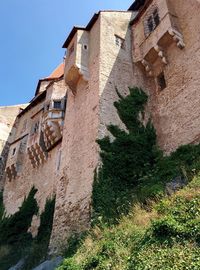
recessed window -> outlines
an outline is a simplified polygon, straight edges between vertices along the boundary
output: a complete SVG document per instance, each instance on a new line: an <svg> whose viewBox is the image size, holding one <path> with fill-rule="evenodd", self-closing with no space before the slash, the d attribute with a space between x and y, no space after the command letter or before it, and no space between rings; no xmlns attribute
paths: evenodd
<svg viewBox="0 0 200 270"><path fill-rule="evenodd" d="M88 50L88 47L85 43L83 46L84 50Z"/></svg>
<svg viewBox="0 0 200 270"><path fill-rule="evenodd" d="M125 40L117 35L115 35L115 42L116 46L121 47L119 48L125 49Z"/></svg>
<svg viewBox="0 0 200 270"><path fill-rule="evenodd" d="M12 155L15 155L16 151L16 148L13 148Z"/></svg>
<svg viewBox="0 0 200 270"><path fill-rule="evenodd" d="M154 30L154 26L152 18L152 17L153 16L149 17L147 21L148 29L149 33L153 31Z"/></svg>
<svg viewBox="0 0 200 270"><path fill-rule="evenodd" d="M39 129L39 122L37 122L33 124L32 129L32 134L37 133Z"/></svg>
<svg viewBox="0 0 200 270"><path fill-rule="evenodd" d="M164 72L163 72L159 74L157 78L157 80L158 86L160 90L163 90L167 87L165 77Z"/></svg>
<svg viewBox="0 0 200 270"><path fill-rule="evenodd" d="M47 104L46 106L46 110L47 112L50 108L50 104Z"/></svg>
<svg viewBox="0 0 200 270"><path fill-rule="evenodd" d="M158 13L158 9L156 9L153 13L154 24L156 28L159 24L160 22L159 14Z"/></svg>
<svg viewBox="0 0 200 270"><path fill-rule="evenodd" d="M53 105L54 109L61 109L61 104L62 106L61 101L54 101Z"/></svg>
<svg viewBox="0 0 200 270"><path fill-rule="evenodd" d="M149 17L148 16L147 23L148 33L149 33L153 32L155 28L159 25L160 21L159 12L158 14L158 10L157 7Z"/></svg>

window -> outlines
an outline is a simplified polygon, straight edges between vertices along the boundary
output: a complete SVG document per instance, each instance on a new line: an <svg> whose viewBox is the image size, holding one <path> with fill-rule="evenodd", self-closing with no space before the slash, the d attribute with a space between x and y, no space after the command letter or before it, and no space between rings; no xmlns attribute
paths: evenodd
<svg viewBox="0 0 200 270"><path fill-rule="evenodd" d="M157 78L157 81L159 89L162 90L166 88L167 87L165 77L164 72L163 72L159 74Z"/></svg>
<svg viewBox="0 0 200 270"><path fill-rule="evenodd" d="M37 133L39 129L39 122L37 122L33 124L32 129L32 134Z"/></svg>
<svg viewBox="0 0 200 270"><path fill-rule="evenodd" d="M13 148L12 155L15 155L16 151L16 148Z"/></svg>
<svg viewBox="0 0 200 270"><path fill-rule="evenodd" d="M149 17L147 22L148 26L148 30L150 34L154 29L153 20L152 21L152 17L153 16Z"/></svg>
<svg viewBox="0 0 200 270"><path fill-rule="evenodd" d="M87 45L83 45L84 50L88 50L88 46Z"/></svg>
<svg viewBox="0 0 200 270"><path fill-rule="evenodd" d="M61 101L54 101L53 105L54 109L61 109L61 104L62 106Z"/></svg>
<svg viewBox="0 0 200 270"><path fill-rule="evenodd" d="M159 14L158 13L158 9L157 9L153 12L153 16L155 27L155 28L159 25L160 21Z"/></svg>
<svg viewBox="0 0 200 270"><path fill-rule="evenodd" d="M148 17L147 22L148 34L154 31L155 28L159 25L160 21L158 10L159 9L155 9L152 14Z"/></svg>
<svg viewBox="0 0 200 270"><path fill-rule="evenodd" d="M49 111L50 107L50 104L46 104L46 111Z"/></svg>
<svg viewBox="0 0 200 270"><path fill-rule="evenodd" d="M122 38L116 35L115 36L115 42L116 46L121 47L119 48L125 49L125 40Z"/></svg>

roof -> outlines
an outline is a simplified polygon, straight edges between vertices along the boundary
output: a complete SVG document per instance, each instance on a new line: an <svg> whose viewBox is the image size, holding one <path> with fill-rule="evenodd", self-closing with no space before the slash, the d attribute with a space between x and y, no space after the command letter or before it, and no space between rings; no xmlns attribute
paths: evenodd
<svg viewBox="0 0 200 270"><path fill-rule="evenodd" d="M48 78L52 79L56 79L62 77L60 76L64 75L64 63L62 63L58 66L57 67L51 74L50 74Z"/></svg>
<svg viewBox="0 0 200 270"><path fill-rule="evenodd" d="M35 96L38 95L41 83L47 81L51 82L53 80L61 78L64 74L64 63L60 63L62 64L58 65L56 69L47 77L39 80L37 86L35 94Z"/></svg>
<svg viewBox="0 0 200 270"><path fill-rule="evenodd" d="M128 10L131 11L137 11L144 5L146 0L135 0L131 6L130 6Z"/></svg>
<svg viewBox="0 0 200 270"><path fill-rule="evenodd" d="M66 40L63 45L63 48L67 48L69 45L74 36L78 30L81 30L90 31L93 26L97 20L99 16L100 12L96 13L95 13L89 22L86 27L76 26L74 26L72 30Z"/></svg>
<svg viewBox="0 0 200 270"><path fill-rule="evenodd" d="M46 95L46 90L44 91L40 94L32 99L29 105L23 110L18 114L18 117L20 117L28 111L39 103L43 100L45 99Z"/></svg>

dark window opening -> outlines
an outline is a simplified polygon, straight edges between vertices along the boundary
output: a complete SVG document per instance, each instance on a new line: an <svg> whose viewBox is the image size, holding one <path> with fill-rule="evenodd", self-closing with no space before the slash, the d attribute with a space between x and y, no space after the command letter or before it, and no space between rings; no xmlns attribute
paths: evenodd
<svg viewBox="0 0 200 270"><path fill-rule="evenodd" d="M88 46L86 45L84 45L84 49L87 50L88 48Z"/></svg>
<svg viewBox="0 0 200 270"><path fill-rule="evenodd" d="M16 151L16 148L14 148L12 152L12 155L15 155Z"/></svg>
<svg viewBox="0 0 200 270"><path fill-rule="evenodd" d="M121 47L119 48L125 49L125 40L122 38L116 35L115 36L115 42L116 46Z"/></svg>
<svg viewBox="0 0 200 270"><path fill-rule="evenodd" d="M159 13L158 15L158 10L156 9L153 14L154 21L155 25L155 29L159 24L160 22Z"/></svg>
<svg viewBox="0 0 200 270"><path fill-rule="evenodd" d="M47 104L46 107L46 111L48 111L50 107L50 104Z"/></svg>
<svg viewBox="0 0 200 270"><path fill-rule="evenodd" d="M160 74L157 78L157 82L160 89L161 90L165 89L167 87L164 73L163 72L161 73Z"/></svg>
<svg viewBox="0 0 200 270"><path fill-rule="evenodd" d="M147 22L148 26L148 29L150 33L154 30L154 28L152 16L150 17L149 17Z"/></svg>
<svg viewBox="0 0 200 270"><path fill-rule="evenodd" d="M33 134L38 132L39 128L39 122L37 122L33 125L32 132Z"/></svg>
<svg viewBox="0 0 200 270"><path fill-rule="evenodd" d="M153 32L158 25L159 25L160 21L158 10L159 9L155 9L151 16L149 16L149 18L147 20L147 25L149 33Z"/></svg>
<svg viewBox="0 0 200 270"><path fill-rule="evenodd" d="M54 109L61 109L61 101L54 101Z"/></svg>

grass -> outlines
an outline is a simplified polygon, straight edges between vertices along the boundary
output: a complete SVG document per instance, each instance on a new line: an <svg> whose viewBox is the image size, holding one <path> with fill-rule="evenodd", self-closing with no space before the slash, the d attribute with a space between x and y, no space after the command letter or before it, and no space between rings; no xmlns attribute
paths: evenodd
<svg viewBox="0 0 200 270"><path fill-rule="evenodd" d="M119 221L117 225L109 226L96 226L90 230L85 238L80 241L78 250L73 254L64 260L63 264L57 269L62 270L90 270L94 269L99 270L163 270L182 270L186 269L191 270L200 269L200 248L196 240L199 236L199 231L192 228L188 231L194 236L187 238L188 228L196 219L200 222L200 176L196 176L189 185L175 194L171 197L166 197L158 202L151 203L151 211L146 211L141 205L137 204L133 206L128 215L122 217ZM168 233L161 235L154 232L161 230L162 220L169 221L175 216L179 219L181 216L181 224L183 228L181 237L176 233L171 234L173 227L168 229ZM188 204L192 204L195 200L197 205L191 209L193 216L183 210L187 208Z"/></svg>

